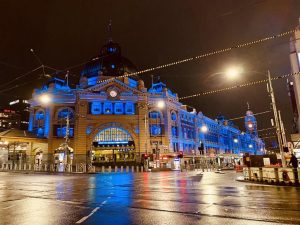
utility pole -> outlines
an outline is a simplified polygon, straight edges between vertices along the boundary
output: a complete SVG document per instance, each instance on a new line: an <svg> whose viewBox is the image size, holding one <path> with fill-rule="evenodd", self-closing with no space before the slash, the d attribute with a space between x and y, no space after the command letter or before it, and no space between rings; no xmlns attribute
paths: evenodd
<svg viewBox="0 0 300 225"><path fill-rule="evenodd" d="M279 147L280 153L282 160L282 165L283 167L286 166L286 162L284 156L283 150L282 133L281 135L280 121L278 115L278 113L276 105L275 97L271 79L270 71L268 69L268 83L267 88L268 86L268 91L270 94L271 99L271 103L274 115L276 131L278 140Z"/></svg>
<svg viewBox="0 0 300 225"><path fill-rule="evenodd" d="M279 118L280 126L282 137L283 146L287 147L287 141L285 131L284 125L281 117L281 112L282 111L278 110L278 114Z"/></svg>

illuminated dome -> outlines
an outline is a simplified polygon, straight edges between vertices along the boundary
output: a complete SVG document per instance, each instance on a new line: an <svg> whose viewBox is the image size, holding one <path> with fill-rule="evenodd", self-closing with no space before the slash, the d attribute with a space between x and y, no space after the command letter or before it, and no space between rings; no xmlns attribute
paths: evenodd
<svg viewBox="0 0 300 225"><path fill-rule="evenodd" d="M113 77L122 75L126 73L131 73L136 72L136 68L133 63L126 58L121 55L121 48L119 44L109 40L107 44L102 47L99 55L93 58L86 64L84 68L81 72L81 78L91 78L100 76Z"/></svg>

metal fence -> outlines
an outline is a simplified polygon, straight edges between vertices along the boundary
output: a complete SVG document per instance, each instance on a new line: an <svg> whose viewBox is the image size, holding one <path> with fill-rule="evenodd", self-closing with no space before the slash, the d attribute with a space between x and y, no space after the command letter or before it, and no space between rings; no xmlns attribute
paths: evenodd
<svg viewBox="0 0 300 225"><path fill-rule="evenodd" d="M119 166L121 167L116 166L112 167L112 166L105 167L105 166L100 167L96 167L91 164L86 164L82 163L78 164L30 164L23 163L25 164L2 163L4 164L0 164L0 171L19 171L30 172L28 171L37 172L46 172L69 173L124 173L134 172L136 173L143 172L145 171L143 167L144 166Z"/></svg>

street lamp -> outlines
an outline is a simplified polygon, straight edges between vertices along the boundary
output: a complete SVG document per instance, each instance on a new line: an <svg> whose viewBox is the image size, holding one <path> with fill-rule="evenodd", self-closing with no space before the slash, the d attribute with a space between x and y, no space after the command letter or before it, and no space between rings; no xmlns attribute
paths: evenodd
<svg viewBox="0 0 300 225"><path fill-rule="evenodd" d="M48 94L45 93L43 94L38 97L39 101L43 104L49 104L52 100L51 96Z"/></svg>
<svg viewBox="0 0 300 225"><path fill-rule="evenodd" d="M165 102L162 100L161 100L157 102L156 106L161 109L163 109L165 106Z"/></svg>
<svg viewBox="0 0 300 225"><path fill-rule="evenodd" d="M267 74L257 71L247 71L265 75L267 76L267 90L270 95L271 99L271 104L273 111L275 122L277 137L279 143L279 147L280 153L282 160L282 165L286 167L286 162L283 151L283 145L285 145L285 139L286 141L285 133L283 130L283 124L280 117L280 111L277 111L277 109L274 92L272 85L272 81L270 72L269 69ZM243 68L236 69L238 68L229 68L226 74L231 78L236 78L239 74L243 72ZM250 129L253 128L253 124L250 123L248 126ZM253 148L253 147L254 146L250 147Z"/></svg>
<svg viewBox="0 0 300 225"><path fill-rule="evenodd" d="M206 133L208 132L208 127L205 125L204 125L200 128L201 130L201 132Z"/></svg>
<svg viewBox="0 0 300 225"><path fill-rule="evenodd" d="M225 71L225 75L230 79L236 79L243 71L244 70L240 67L230 67Z"/></svg>
<svg viewBox="0 0 300 225"><path fill-rule="evenodd" d="M153 105L149 103L145 104L145 106L147 110L144 115L144 123L145 135L147 138L148 131L147 116L149 113L149 106ZM154 104L157 108L162 109L164 108L166 104L165 103L163 100L160 100L158 101ZM146 150L146 154L148 154L148 145L147 147L148 140L146 140L145 145ZM141 157L140 152L139 150L139 158ZM158 143L157 146L158 148Z"/></svg>

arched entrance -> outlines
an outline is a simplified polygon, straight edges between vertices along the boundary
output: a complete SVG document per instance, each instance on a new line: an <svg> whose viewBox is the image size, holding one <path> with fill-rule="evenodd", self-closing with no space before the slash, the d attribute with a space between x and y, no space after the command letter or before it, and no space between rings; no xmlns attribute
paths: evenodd
<svg viewBox="0 0 300 225"><path fill-rule="evenodd" d="M109 127L101 130L95 135L93 140L92 147L92 159L94 163L107 163L126 162L130 162L135 160L135 146L134 141L129 132L123 128L115 127Z"/></svg>

